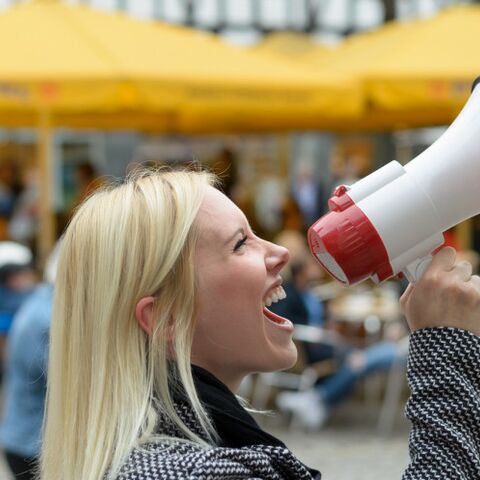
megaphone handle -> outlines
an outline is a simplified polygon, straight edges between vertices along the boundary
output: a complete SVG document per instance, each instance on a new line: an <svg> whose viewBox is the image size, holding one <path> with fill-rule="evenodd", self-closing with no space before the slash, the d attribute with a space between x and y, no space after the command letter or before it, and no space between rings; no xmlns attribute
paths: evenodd
<svg viewBox="0 0 480 480"><path fill-rule="evenodd" d="M433 257L431 254L428 255L415 260L406 266L402 272L410 282L414 284L418 282L421 277L432 261Z"/></svg>

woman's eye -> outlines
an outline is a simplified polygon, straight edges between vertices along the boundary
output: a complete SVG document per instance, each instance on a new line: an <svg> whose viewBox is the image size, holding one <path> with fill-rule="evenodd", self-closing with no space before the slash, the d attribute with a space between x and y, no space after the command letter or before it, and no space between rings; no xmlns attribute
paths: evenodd
<svg viewBox="0 0 480 480"><path fill-rule="evenodd" d="M237 242L234 247L234 252L240 249L247 241L248 237L246 236L245 236Z"/></svg>

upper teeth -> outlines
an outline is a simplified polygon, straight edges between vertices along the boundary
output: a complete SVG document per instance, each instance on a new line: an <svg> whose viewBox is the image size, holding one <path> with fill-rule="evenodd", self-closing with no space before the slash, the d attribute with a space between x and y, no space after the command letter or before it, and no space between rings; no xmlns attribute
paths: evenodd
<svg viewBox="0 0 480 480"><path fill-rule="evenodd" d="M286 294L282 286L278 286L268 295L264 300L264 306L265 306L269 307L272 303L276 303L280 300L286 298Z"/></svg>

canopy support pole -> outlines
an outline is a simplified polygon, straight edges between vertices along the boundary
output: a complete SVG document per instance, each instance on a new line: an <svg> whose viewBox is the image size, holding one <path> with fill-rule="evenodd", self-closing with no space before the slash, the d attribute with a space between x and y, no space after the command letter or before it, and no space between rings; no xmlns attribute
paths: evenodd
<svg viewBox="0 0 480 480"><path fill-rule="evenodd" d="M54 177L52 155L52 142L53 136L51 124L51 117L48 111L42 110L39 115L39 121L37 133L37 165L39 174L39 225L37 241L37 256L39 267L43 266L54 245L56 237L56 231L55 218L53 208L53 183Z"/></svg>
<svg viewBox="0 0 480 480"><path fill-rule="evenodd" d="M283 181L288 179L289 171L290 135L287 133L277 134L277 156L279 164L277 172Z"/></svg>

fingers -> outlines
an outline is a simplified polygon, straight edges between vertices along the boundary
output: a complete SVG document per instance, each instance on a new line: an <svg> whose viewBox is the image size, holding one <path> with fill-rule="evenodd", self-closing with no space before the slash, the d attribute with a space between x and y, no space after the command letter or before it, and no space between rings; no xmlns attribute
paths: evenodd
<svg viewBox="0 0 480 480"><path fill-rule="evenodd" d="M456 253L455 249L451 247L445 247L440 250L434 256L431 264L428 269L431 272L435 270L449 271L453 268L455 263Z"/></svg>
<svg viewBox="0 0 480 480"><path fill-rule="evenodd" d="M474 287L479 291L480 291L480 276L476 275L473 275L468 282L470 284Z"/></svg>
<svg viewBox="0 0 480 480"><path fill-rule="evenodd" d="M411 294L414 288L414 285L410 283L402 295L400 299L400 305L402 309L403 313L405 313L405 308Z"/></svg>
<svg viewBox="0 0 480 480"><path fill-rule="evenodd" d="M472 266L469 262L465 261L461 261L453 266L451 272L453 276L457 277L460 281L467 282L469 281L472 275Z"/></svg>
<svg viewBox="0 0 480 480"><path fill-rule="evenodd" d="M462 261L453 265L452 269L447 274L454 277L459 281L469 283L473 286L480 291L480 278L477 274L472 276L472 265L466 261ZM409 284L400 299L400 306L405 313L405 308L414 289L414 284ZM442 265L446 266L447 262Z"/></svg>
<svg viewBox="0 0 480 480"><path fill-rule="evenodd" d="M479 327L480 299L480 277L477 275L472 275L470 279L463 284L463 288L456 293L462 294L463 305L467 308L478 313L475 318L475 322Z"/></svg>

